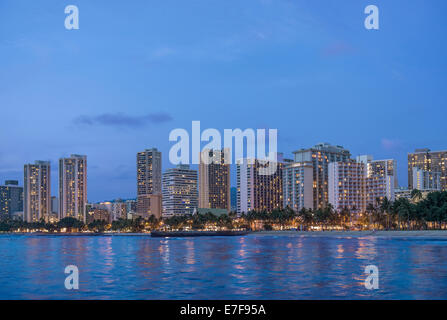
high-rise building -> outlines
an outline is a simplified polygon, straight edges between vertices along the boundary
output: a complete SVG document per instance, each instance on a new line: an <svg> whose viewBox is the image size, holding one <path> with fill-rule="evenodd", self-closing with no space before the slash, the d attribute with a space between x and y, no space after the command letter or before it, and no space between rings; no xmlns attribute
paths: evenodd
<svg viewBox="0 0 447 320"><path fill-rule="evenodd" d="M37 161L33 164L26 164L24 167L24 199L23 203L24 209L24 219L28 222L35 222L49 217L51 213L51 186L50 163L46 161Z"/></svg>
<svg viewBox="0 0 447 320"><path fill-rule="evenodd" d="M432 171L428 171L414 167L412 168L413 172L413 181L412 185L414 189L417 189L421 191L441 191L441 172Z"/></svg>
<svg viewBox="0 0 447 320"><path fill-rule="evenodd" d="M197 171L190 169L189 165L178 165L177 167L166 170L163 174L162 192L163 216L171 216L178 215L193 214L198 207Z"/></svg>
<svg viewBox="0 0 447 320"><path fill-rule="evenodd" d="M333 206L335 210L339 211L346 208L352 211L350 212L357 213L364 212L366 208L365 175L365 164L361 162L357 162L353 160L346 162L333 162L329 164L329 201Z"/></svg>
<svg viewBox="0 0 447 320"><path fill-rule="evenodd" d="M447 150L443 151L432 151L429 149L416 149L414 153L408 153L408 186L410 190L415 189L413 175L413 168L417 168L423 170L427 172L440 172L440 184L442 192L447 190Z"/></svg>
<svg viewBox="0 0 447 320"><path fill-rule="evenodd" d="M59 218L72 217L85 222L85 206L87 202L87 157L82 155L73 155L68 158L61 158L59 161L59 199L60 203L59 208Z"/></svg>
<svg viewBox="0 0 447 320"><path fill-rule="evenodd" d="M377 160L373 160L372 155L363 155L357 157L357 162L361 162L365 164L365 181L366 205L371 204L375 206L382 201L385 197L391 201L395 201L395 190L398 186L397 171L397 161L393 159Z"/></svg>
<svg viewBox="0 0 447 320"><path fill-rule="evenodd" d="M230 179L230 171L229 156L230 150L226 148L221 151L219 150L211 150L207 149L201 152L200 156L199 171L199 208L224 209L230 212L231 208Z"/></svg>
<svg viewBox="0 0 447 320"><path fill-rule="evenodd" d="M314 209L327 207L328 202L328 165L332 162L348 162L351 156L350 152L341 146L334 146L327 143L320 143L309 149L302 149L294 152L294 162L301 162L312 163L313 169L313 207Z"/></svg>
<svg viewBox="0 0 447 320"><path fill-rule="evenodd" d="M313 201L313 167L312 162L297 162L286 165L283 171L283 189L284 207L289 207L296 211L299 211L304 208L307 209L313 209L314 202Z"/></svg>
<svg viewBox="0 0 447 320"><path fill-rule="evenodd" d="M4 185L0 185L0 218L5 217L11 218L14 213L23 211L23 187L19 186L18 180L7 180Z"/></svg>
<svg viewBox="0 0 447 320"><path fill-rule="evenodd" d="M162 153L155 148L153 148L137 153L137 214L145 218L150 215L154 215L158 218L161 217L162 211L161 196L162 198Z"/></svg>
<svg viewBox="0 0 447 320"><path fill-rule="evenodd" d="M162 153L155 148L147 149L144 151L137 153L137 195L160 194L162 193L162 180Z"/></svg>
<svg viewBox="0 0 447 320"><path fill-rule="evenodd" d="M278 154L276 162L268 162L256 159L239 159L237 162L237 213L239 214L251 211L263 211L272 212L273 210L283 208L283 172L284 164L282 154ZM276 165L276 170L272 170L271 174L262 174L261 169L274 168Z"/></svg>

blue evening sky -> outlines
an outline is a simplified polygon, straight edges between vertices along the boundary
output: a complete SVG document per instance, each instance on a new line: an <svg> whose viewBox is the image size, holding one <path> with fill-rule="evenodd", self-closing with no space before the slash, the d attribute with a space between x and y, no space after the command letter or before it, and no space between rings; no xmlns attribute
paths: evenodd
<svg viewBox="0 0 447 320"><path fill-rule="evenodd" d="M279 150L291 157L291 151L321 142L343 145L354 155L371 154L376 158L397 158L400 184L406 186L407 154L416 148L447 149L446 108L447 89L446 0L234 0L146 1L55 0L51 1L0 0L0 179L23 179L23 164L39 159L52 161L53 194L57 194L57 158L74 153L88 155L89 201L134 197L136 192L135 153L154 146L163 152L163 167L168 169L169 133L174 128L190 129L192 120L200 120L203 128L278 128ZM364 8L371 3L380 8L380 31L369 31L364 28ZM64 28L65 5L76 4L80 12L80 29L69 31Z"/></svg>

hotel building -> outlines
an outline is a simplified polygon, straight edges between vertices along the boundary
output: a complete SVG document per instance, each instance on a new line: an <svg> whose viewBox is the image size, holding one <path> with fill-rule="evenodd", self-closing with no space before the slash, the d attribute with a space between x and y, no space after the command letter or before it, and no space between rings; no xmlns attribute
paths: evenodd
<svg viewBox="0 0 447 320"><path fill-rule="evenodd" d="M292 163L285 166L283 172L283 193L284 207L288 206L297 212L304 208L309 209L313 209L314 202L313 201L313 166L311 162L295 162L297 163Z"/></svg>
<svg viewBox="0 0 447 320"><path fill-rule="evenodd" d="M111 203L105 202L107 203L104 203L86 204L85 209L86 215L85 220L84 222L88 224L96 220L104 221L108 223L110 223L112 219L111 207Z"/></svg>
<svg viewBox="0 0 447 320"><path fill-rule="evenodd" d="M447 151L432 151L429 149L416 149L414 153L408 153L408 186L410 190L416 188L413 177L414 173L413 168L417 168L427 172L433 172L440 173L440 186L442 191L447 191Z"/></svg>
<svg viewBox="0 0 447 320"><path fill-rule="evenodd" d="M18 185L19 184L17 180L9 180L5 181L5 185L0 185L0 218L5 217L11 218L14 213L19 212L23 212L23 188Z"/></svg>
<svg viewBox="0 0 447 320"><path fill-rule="evenodd" d="M429 171L423 170L413 166L412 171L413 180L412 184L413 188L422 191L441 191L441 172Z"/></svg>
<svg viewBox="0 0 447 320"><path fill-rule="evenodd" d="M87 157L83 155L76 155L74 154L67 158L60 158L59 163L59 218L62 219L66 217L72 217L85 222L85 206L87 203Z"/></svg>
<svg viewBox="0 0 447 320"><path fill-rule="evenodd" d="M397 173L397 161L393 159L379 160L373 160L372 155L363 155L357 157L357 162L365 163L365 180L366 186L365 190L366 194L366 205L371 204L375 206L382 201L385 197L391 201L395 201L395 190L398 186Z"/></svg>
<svg viewBox="0 0 447 320"><path fill-rule="evenodd" d="M330 162L348 162L351 156L350 152L341 146L334 146L327 143L320 143L309 149L302 149L294 152L294 162L305 163L311 163L313 167L313 209L325 208L329 202L328 193L328 167Z"/></svg>
<svg viewBox="0 0 447 320"><path fill-rule="evenodd" d="M278 154L276 162L267 162L256 159L239 159L237 162L237 214L246 213L253 210L258 211L263 211L272 212L273 210L283 208L284 203L283 196L283 174L284 164L282 154ZM264 168L265 170L272 169L271 174L263 174L259 171ZM272 170L276 167L276 170Z"/></svg>
<svg viewBox="0 0 447 320"><path fill-rule="evenodd" d="M337 212L345 208L349 209L351 212L356 213L364 212L366 208L365 177L365 164L361 162L357 162L351 159L349 162L335 162L329 163L328 169L329 201Z"/></svg>
<svg viewBox="0 0 447 320"><path fill-rule="evenodd" d="M198 175L196 170L190 169L189 165L179 165L175 168L167 169L163 174L162 190L163 216L169 217L171 216L178 215L193 214L198 207L198 187L197 183Z"/></svg>
<svg viewBox="0 0 447 320"><path fill-rule="evenodd" d="M200 153L199 174L199 208L222 209L230 211L231 207L230 180L230 162L225 160L229 158L230 149L216 150L212 150L206 149Z"/></svg>
<svg viewBox="0 0 447 320"><path fill-rule="evenodd" d="M24 199L23 203L24 209L24 220L28 222L35 222L49 217L51 213L51 185L50 166L50 162L44 161L37 161L33 164L26 164L24 167Z"/></svg>
<svg viewBox="0 0 447 320"><path fill-rule="evenodd" d="M157 218L162 216L162 205L161 201L162 193L162 153L155 148L151 148L137 153L137 214L145 218L151 215L155 215Z"/></svg>

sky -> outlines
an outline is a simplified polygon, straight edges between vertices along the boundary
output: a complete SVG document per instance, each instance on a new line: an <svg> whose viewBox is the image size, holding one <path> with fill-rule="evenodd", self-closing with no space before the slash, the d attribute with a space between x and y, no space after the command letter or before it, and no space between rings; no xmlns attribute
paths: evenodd
<svg viewBox="0 0 447 320"><path fill-rule="evenodd" d="M88 158L88 201L96 201L136 197L136 152L155 146L163 152L163 170L173 166L168 159L168 151L174 143L168 140L170 131L179 127L191 131L191 121L200 120L202 129L269 128L278 129L278 149L291 159L293 151L323 142L345 146L353 155L370 154L376 159L397 158L400 185L407 186L407 153L424 146L436 151L447 149L446 107L447 89L446 1L442 0L292 0L166 0L162 1L40 0L0 0L0 183L8 179L23 180L23 165L38 160L50 160L52 164L52 194L57 195L58 158L75 154L85 154ZM379 30L366 30L364 8L371 3L379 8ZM71 4L79 7L79 30L66 30L64 8Z"/></svg>

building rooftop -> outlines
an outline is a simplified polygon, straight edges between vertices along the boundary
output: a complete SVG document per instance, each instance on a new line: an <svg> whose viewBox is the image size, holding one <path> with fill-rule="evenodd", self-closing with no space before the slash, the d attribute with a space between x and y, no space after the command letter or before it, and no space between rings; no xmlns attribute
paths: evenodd
<svg viewBox="0 0 447 320"><path fill-rule="evenodd" d="M336 152L344 152L349 153L349 150L345 149L343 146L337 145L332 145L328 143L319 143L314 146L310 148L304 149L306 148L303 148L299 150L293 152L294 154L302 152L311 151L318 150L316 151Z"/></svg>

